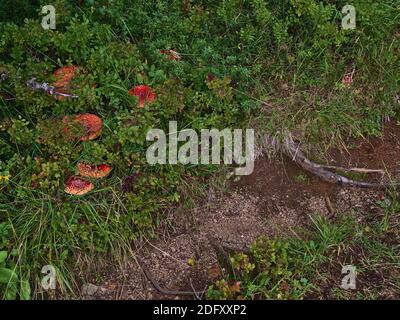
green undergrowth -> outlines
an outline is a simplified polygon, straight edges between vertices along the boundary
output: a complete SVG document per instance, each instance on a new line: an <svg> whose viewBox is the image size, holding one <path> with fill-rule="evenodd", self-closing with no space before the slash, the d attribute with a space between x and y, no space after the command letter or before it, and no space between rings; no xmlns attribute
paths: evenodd
<svg viewBox="0 0 400 320"><path fill-rule="evenodd" d="M398 104L393 100L399 86L399 4L396 0L319 1L313 0L255 1L131 1L119 0L79 1L57 0L52 2L56 9L56 30L43 30L41 8L47 1L5 1L0 2L0 72L7 75L0 84L0 252L8 253L1 266L15 273L16 277L5 271L4 281L0 283L0 293L6 298L46 297L40 283L43 265L52 265L57 269L60 294L73 293L78 279L93 261L112 260L118 262L129 253L131 241L142 236L155 236L164 209L188 200L181 186L207 189L208 180L220 170L219 166L148 165L145 154L150 143L144 138L151 127L167 130L169 120L177 120L179 129L246 128L251 119L257 118L270 133L296 131L304 141L319 144L338 143L347 136L379 135L382 116L398 119ZM69 196L63 192L64 181L75 172L75 164L82 161L94 164L107 163L114 168L109 178L94 181L95 189L83 197ZM77 99L56 100L43 92L33 91L26 86L26 81L34 77L41 82L54 82L53 72L63 65L78 65L80 69L73 82ZM80 142L67 140L59 124L64 115L93 112L103 120L102 137L92 141ZM137 107L137 99L127 94L129 89L140 84L151 86L157 94L157 100L141 109ZM342 6L353 3L357 11L357 26L355 30L341 29ZM168 60L159 50L173 49L181 55L181 61ZM341 85L342 76L355 69L352 86Z"/></svg>
<svg viewBox="0 0 400 320"><path fill-rule="evenodd" d="M273 239L261 238L251 245L250 252L230 252L230 266L208 289L207 295L209 299L398 299L400 290L400 233L397 227L400 209L396 192L381 200L375 202L380 209L373 213L362 210L355 210L351 212L338 212L334 219L329 219L317 213L310 217L310 226L301 230L296 230L295 235ZM354 287L341 287L351 283L345 278L349 273L349 269L342 270L344 266L353 266L355 271Z"/></svg>

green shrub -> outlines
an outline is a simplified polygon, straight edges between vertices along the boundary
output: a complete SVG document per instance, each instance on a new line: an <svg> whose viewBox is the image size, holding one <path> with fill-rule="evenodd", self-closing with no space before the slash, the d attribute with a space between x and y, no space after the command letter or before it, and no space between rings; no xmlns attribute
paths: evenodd
<svg viewBox="0 0 400 320"><path fill-rule="evenodd" d="M13 230L2 250L18 249L18 268L23 279L30 274L38 274L43 265L54 264L65 276L66 281L73 278L68 264L77 255L100 257L110 250L116 259L129 249L129 242L140 234L152 234L160 218L161 209L178 202L181 182L190 178L206 179L218 169L214 166L148 166L145 157L148 142L144 139L149 128L166 129L170 120L178 121L179 128L239 128L246 125L249 118L259 115L260 102L266 99L284 107L272 111L266 121L270 130L304 128L307 132L305 139L330 138L339 134L379 133L381 115L396 115L393 96L398 87L398 38L391 38L396 31L397 1L378 2L361 0L351 2L357 7L358 27L353 31L343 31L340 26L341 9L346 1L235 1L134 1L120 0L80 1L58 0L53 2L57 13L56 30L44 30L41 26L40 6L48 3L40 0L36 6L28 1L4 1L0 3L0 71L6 70L9 79L0 82L0 174L10 177L0 183L0 223L10 224ZM110 164L113 168L110 178L95 182L96 190L82 198L69 197L62 190L66 178L75 172L75 164L80 161ZM103 133L98 140L79 143L69 141L62 132L60 124L63 116L85 112L95 113L104 120ZM72 82L77 99L56 100L43 92L33 91L26 86L26 81L35 76L38 81L51 83L54 79L52 73L62 65L78 65L81 69ZM158 100L142 109L137 108L137 99L128 95L127 90L138 84L150 85L156 92ZM357 64L358 86L364 88L362 92L350 91L338 85L349 62ZM172 49L182 54L182 61L169 61L159 50ZM308 92L319 92L322 100L311 103L315 97ZM31 276L32 288L37 288L39 278ZM296 96L281 87L296 88ZM133 186L123 188L127 178Z"/></svg>

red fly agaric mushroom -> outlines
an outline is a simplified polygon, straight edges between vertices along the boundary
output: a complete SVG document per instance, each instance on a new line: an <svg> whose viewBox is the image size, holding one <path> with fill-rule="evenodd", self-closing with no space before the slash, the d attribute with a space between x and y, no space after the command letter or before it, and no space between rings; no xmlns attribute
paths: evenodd
<svg viewBox="0 0 400 320"><path fill-rule="evenodd" d="M138 85L128 91L129 95L138 97L139 101L139 107L142 108L144 107L146 103L150 103L154 101L156 97L156 94L152 91L151 87L144 85Z"/></svg>
<svg viewBox="0 0 400 320"><path fill-rule="evenodd" d="M80 136L80 141L86 141L96 139L101 134L102 130L102 120L96 115L87 113L85 114L79 114L72 117L72 120L69 116L63 117L63 122L68 125L73 124L77 124L83 127L84 131L82 136ZM70 128L67 127L63 129L66 133L70 133Z"/></svg>
<svg viewBox="0 0 400 320"><path fill-rule="evenodd" d="M177 52L173 50L160 50L160 53L165 54L167 55L169 60L171 60L180 61L181 59L181 55Z"/></svg>
<svg viewBox="0 0 400 320"><path fill-rule="evenodd" d="M354 71L355 73L354 69L352 72L348 73L345 74L342 79L342 84L347 85L351 85L353 82Z"/></svg>
<svg viewBox="0 0 400 320"><path fill-rule="evenodd" d="M89 181L80 177L75 176L71 176L65 183L65 192L72 195L83 195L87 193L93 189L94 185Z"/></svg>
<svg viewBox="0 0 400 320"><path fill-rule="evenodd" d="M108 176L112 169L112 167L105 164L93 165L88 164L84 163L78 163L77 165L77 169L80 175L84 177L99 179Z"/></svg>
<svg viewBox="0 0 400 320"><path fill-rule="evenodd" d="M63 66L55 71L53 74L54 78L55 76L56 82L52 84L54 87L59 88L67 87L71 81L74 76L76 71L77 71L78 67L74 66Z"/></svg>
<svg viewBox="0 0 400 320"><path fill-rule="evenodd" d="M56 88L57 92L64 93L69 93L70 87L70 83L75 74L79 67L75 66L64 66L54 71L53 75L56 80L57 81L52 84ZM56 99L61 100L65 99L65 96L55 95Z"/></svg>
<svg viewBox="0 0 400 320"><path fill-rule="evenodd" d="M71 82L75 75L80 68L76 66L64 66L54 71L53 75L56 80L52 85L55 89L54 97L59 100L63 100L67 96L71 96L76 98L77 96L70 94L71 86ZM93 83L90 88L97 88L97 83ZM78 84L75 86L80 89L81 85ZM66 96L60 95L61 94L66 94Z"/></svg>

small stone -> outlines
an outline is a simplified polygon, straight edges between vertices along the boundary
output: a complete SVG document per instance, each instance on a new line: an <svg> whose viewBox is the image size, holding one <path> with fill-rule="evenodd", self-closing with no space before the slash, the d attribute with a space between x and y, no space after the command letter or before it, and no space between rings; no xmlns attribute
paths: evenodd
<svg viewBox="0 0 400 320"><path fill-rule="evenodd" d="M81 291L82 295L87 296L91 296L95 294L98 291L99 287L93 284L87 283L82 286Z"/></svg>

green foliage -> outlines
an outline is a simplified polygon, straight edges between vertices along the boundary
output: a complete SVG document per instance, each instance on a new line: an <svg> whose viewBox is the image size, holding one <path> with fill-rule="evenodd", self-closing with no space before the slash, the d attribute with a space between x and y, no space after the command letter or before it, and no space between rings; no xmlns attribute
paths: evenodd
<svg viewBox="0 0 400 320"><path fill-rule="evenodd" d="M300 299L309 289L309 284L307 279L301 276L302 258L293 254L294 245L287 240L271 240L264 238L259 238L251 247L251 254L237 253L231 257L231 261L234 272L234 285L228 285L232 281L223 279L217 281L215 285L210 286L208 290L208 298L213 299Z"/></svg>
<svg viewBox="0 0 400 320"><path fill-rule="evenodd" d="M0 251L0 288L4 289L0 291L4 292L3 298L7 300L15 300L18 295L21 300L30 300L30 283L26 280L20 280L18 276L13 267L14 264L7 264L8 255L7 251ZM11 253L15 256L15 250Z"/></svg>
<svg viewBox="0 0 400 320"><path fill-rule="evenodd" d="M341 10L346 1L258 1L143 1L119 0L79 1L61 0L53 1L57 13L56 30L44 30L41 26L40 7L47 2L13 1L5 0L0 3L0 71L6 70L9 79L0 82L0 175L9 177L0 181L0 225L7 223L7 232L0 228L2 251L19 247L18 275L24 279L39 271L42 265L52 263L71 281L70 263L80 254L97 257L111 251L113 258L118 259L129 249L129 241L143 234L151 235L160 220L162 209L179 201L181 183L192 178L205 179L217 171L216 167L149 166L144 155L147 148L146 133L151 128L166 129L170 120L177 120L180 128L241 128L251 116L259 115L260 102L266 99L275 106L285 106L271 111L266 121L269 130L302 129L306 140L329 139L346 134L378 134L382 115L397 115L392 96L398 89L398 36L392 39L397 29L396 21L399 4L394 0L377 3L371 0L351 1L357 9L357 30L343 31L340 26ZM75 173L76 163L82 161L98 164L106 163L114 167L109 179L94 182L97 189L83 198L70 197L62 191L65 178ZM71 86L78 99L57 100L43 92L33 91L26 86L26 81L34 77L43 82L53 83L53 71L64 65L78 65L80 69ZM98 114L104 121L102 136L95 141L82 142L69 140L62 128L63 116L86 112ZM127 95L128 90L139 83L153 87L158 98L142 110L137 107L137 98ZM348 65L356 66L357 83L353 91L343 86L339 82ZM160 50L173 49L181 54L181 61L168 60ZM291 270L292 265L270 260L276 270ZM277 243L269 244L282 259L286 249ZM125 188L127 178L137 174L138 178ZM292 270L286 281L292 284L297 280ZM27 285L22 283L21 297L27 295ZM273 281L274 273L265 275L264 281ZM285 296L285 292L278 288L273 294ZM32 276L31 283L38 284L38 276Z"/></svg>
<svg viewBox="0 0 400 320"><path fill-rule="evenodd" d="M207 297L211 299L362 299L375 299L382 293L383 283L391 283L384 287L389 296L398 294L398 286L399 276L398 267L400 262L399 245L400 235L399 230L392 227L397 224L400 208L397 193L393 192L383 200L378 200L377 204L384 210L380 216L374 212L353 212L339 213L334 220L318 215L311 217L311 225L305 229L296 231L297 238L269 239L262 237L256 240L250 247L250 253L233 252L231 256L232 271L225 273L208 288ZM356 266L357 274L357 285L356 290L345 290L340 288L340 281L343 277L342 273L342 266L351 265Z"/></svg>

